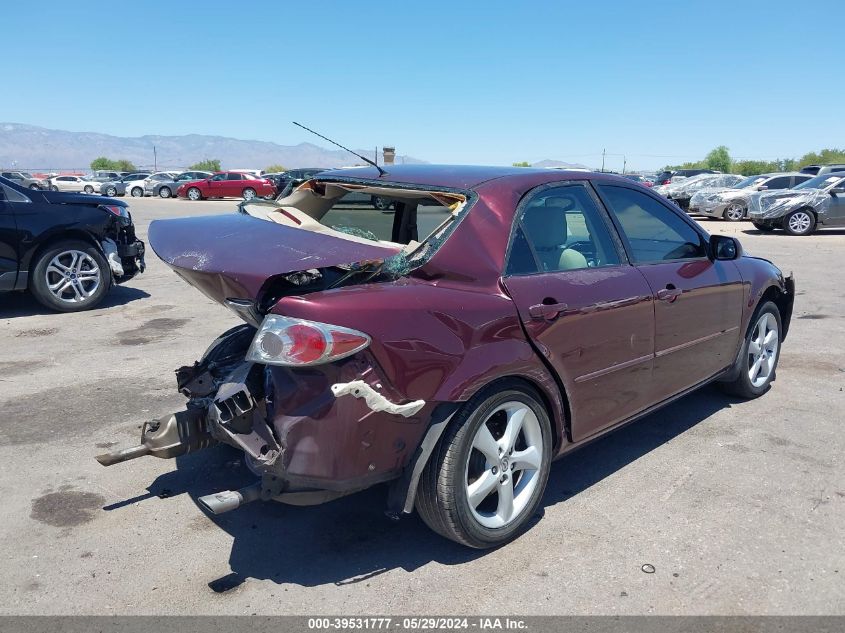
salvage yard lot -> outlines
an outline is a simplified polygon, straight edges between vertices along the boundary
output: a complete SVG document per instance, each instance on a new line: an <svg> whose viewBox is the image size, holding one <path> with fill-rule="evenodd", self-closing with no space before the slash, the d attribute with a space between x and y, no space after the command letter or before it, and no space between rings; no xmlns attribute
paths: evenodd
<svg viewBox="0 0 845 633"><path fill-rule="evenodd" d="M738 401L708 387L555 463L542 506L545 518L512 544L488 553L469 550L432 534L415 515L394 524L383 516L385 489L379 488L312 509L260 503L211 519L198 508L197 497L249 480L236 452L219 448L169 461L147 458L104 469L92 457L110 447L136 445L141 422L181 408L172 369L195 360L218 334L239 320L180 280L149 251L147 272L109 294L100 308L83 314L51 314L25 295L0 297L0 497L3 501L0 613L51 614L253 613L266 614L506 613L510 614L625 613L745 614L845 613L845 441L842 430L845 405L845 304L841 272L845 267L845 231L825 231L803 238L758 233L747 223L702 222L707 230L738 236L748 252L768 258L797 277L795 312L772 391L755 401ZM232 212L236 202L131 199L131 209L142 240L152 218ZM421 224L439 213L422 208ZM363 207L378 225L384 216Z"/></svg>

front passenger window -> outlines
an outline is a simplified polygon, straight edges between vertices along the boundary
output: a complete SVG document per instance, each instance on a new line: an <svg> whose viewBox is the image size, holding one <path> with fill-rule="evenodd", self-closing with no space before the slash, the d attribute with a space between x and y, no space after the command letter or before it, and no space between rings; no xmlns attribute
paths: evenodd
<svg viewBox="0 0 845 633"><path fill-rule="evenodd" d="M605 198L611 211L619 222L629 245L632 258L635 263L651 263L683 259L693 259L707 257L706 249L701 236L697 231L673 211L645 193L623 187L599 184L598 188Z"/></svg>

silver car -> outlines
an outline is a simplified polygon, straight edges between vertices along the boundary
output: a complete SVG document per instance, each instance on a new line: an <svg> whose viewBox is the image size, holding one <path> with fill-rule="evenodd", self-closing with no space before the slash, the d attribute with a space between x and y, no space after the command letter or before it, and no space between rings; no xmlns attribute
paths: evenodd
<svg viewBox="0 0 845 633"><path fill-rule="evenodd" d="M845 172L827 172L798 185L792 189L781 191L761 192L751 196L749 212L749 217L757 229L766 232L780 228L792 235L810 235L818 226L845 227Z"/></svg>
<svg viewBox="0 0 845 633"><path fill-rule="evenodd" d="M36 178L27 172L15 171L2 171L0 174L3 177L8 179L21 186L34 190L44 189L43 190L49 189L49 183L45 180L38 178Z"/></svg>
<svg viewBox="0 0 845 633"><path fill-rule="evenodd" d="M162 198L169 198L174 196L179 186L187 182L203 180L212 176L212 172L200 171L185 171L166 179L154 180L149 180L145 186L147 195L158 196Z"/></svg>
<svg viewBox="0 0 845 633"><path fill-rule="evenodd" d="M703 189L694 194L690 199L689 210L690 214L707 216L717 218L722 218L728 221L740 221L746 217L750 201L750 196L757 191L788 189L809 179L813 175L796 172L783 172L756 175L748 177L731 187L714 189Z"/></svg>
<svg viewBox="0 0 845 633"><path fill-rule="evenodd" d="M100 189L102 195L110 197L123 196L127 194L127 188L130 182L143 180L149 176L149 172L134 172L119 179L102 183Z"/></svg>

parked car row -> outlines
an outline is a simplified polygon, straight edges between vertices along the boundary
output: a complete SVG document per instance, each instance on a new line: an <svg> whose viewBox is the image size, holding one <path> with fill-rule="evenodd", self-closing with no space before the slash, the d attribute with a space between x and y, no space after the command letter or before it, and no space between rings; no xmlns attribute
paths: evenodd
<svg viewBox="0 0 845 633"><path fill-rule="evenodd" d="M731 186L718 188L704 188L693 194L689 202L688 213L723 219L729 221L739 221L744 219L747 215L751 197L754 193L762 191L789 189L812 178L811 174L796 172L783 172L751 176L744 179Z"/></svg>
<svg viewBox="0 0 845 633"><path fill-rule="evenodd" d="M756 228L768 232L779 228L792 235L800 236L812 234L818 227L845 227L845 171L834 172L828 171L787 190L777 191L765 191L751 196L748 215Z"/></svg>
<svg viewBox="0 0 845 633"><path fill-rule="evenodd" d="M2 171L0 175L14 183L33 190L44 190L49 188L49 184L47 180L35 177L28 172L14 171Z"/></svg>

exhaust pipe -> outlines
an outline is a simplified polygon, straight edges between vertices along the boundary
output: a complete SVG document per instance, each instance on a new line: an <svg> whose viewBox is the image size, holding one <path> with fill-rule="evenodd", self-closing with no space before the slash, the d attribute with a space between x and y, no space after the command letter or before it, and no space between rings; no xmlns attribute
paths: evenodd
<svg viewBox="0 0 845 633"><path fill-rule="evenodd" d="M204 411L196 409L187 409L150 422L145 423L142 430L140 445L96 456L97 461L105 467L147 455L162 458L173 458L217 444L205 427L204 420Z"/></svg>
<svg viewBox="0 0 845 633"><path fill-rule="evenodd" d="M215 515L219 515L236 509L246 504L259 499L261 495L261 484L257 483L235 491L228 490L200 497L198 500L201 505L210 512Z"/></svg>

